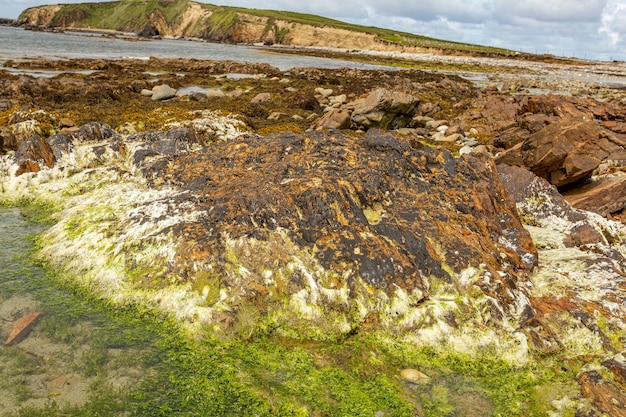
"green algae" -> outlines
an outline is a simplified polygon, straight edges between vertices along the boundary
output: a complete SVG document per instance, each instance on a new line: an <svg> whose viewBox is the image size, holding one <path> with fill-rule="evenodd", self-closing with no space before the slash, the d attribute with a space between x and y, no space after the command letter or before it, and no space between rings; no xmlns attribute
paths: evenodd
<svg viewBox="0 0 626 417"><path fill-rule="evenodd" d="M319 416L437 416L448 415L477 416L548 415L553 403L565 404L567 398L576 398L571 376L583 365L575 363L565 371L557 358L535 358L531 365L513 366L488 350L478 356L421 346L402 341L402 335L363 330L326 341L312 341L306 337L290 338L278 337L279 332L253 309L241 311L235 337L217 339L209 327L201 338L191 339L175 320L135 304L120 306L98 298L80 288L68 286L67 281L48 274L45 279L75 294L61 304L70 307L63 320L42 321L39 331L71 346L81 346L85 336L78 331L77 324L86 312L104 311L106 319L96 327L105 330L106 337L79 355L79 366L88 375L98 377L111 359L110 348L128 347L135 350L134 358L142 358L142 365L150 370L139 385L124 393L115 390L102 379L93 382L94 397L82 406L63 407L53 402L43 408L25 407L15 416L108 415L164 416L168 415ZM415 385L401 379L398 372L405 368L419 368L431 378L426 385ZM37 362L20 355L23 368L37 373ZM16 395L29 396L28 384L15 385ZM210 278L197 280L200 284L212 285ZM37 206L31 200L29 210L34 214ZM57 296L50 296L55 305L60 305ZM131 327L120 331L116 323ZM552 386L548 394L543 386ZM231 261L238 262L233 252Z"/></svg>

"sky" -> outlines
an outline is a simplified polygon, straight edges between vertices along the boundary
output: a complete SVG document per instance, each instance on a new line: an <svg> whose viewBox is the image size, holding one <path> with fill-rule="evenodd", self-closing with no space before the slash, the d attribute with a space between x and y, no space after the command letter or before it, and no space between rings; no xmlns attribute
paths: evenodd
<svg viewBox="0 0 626 417"><path fill-rule="evenodd" d="M348 22L390 29L454 41L507 48L516 51L603 60L626 60L626 0L339 0L317 0L313 1L291 0L214 0L201 2L230 6L291 11L315 14ZM55 0L0 0L0 17L15 18L26 8L44 4L55 4ZM62 3L76 3L82 0L63 0Z"/></svg>

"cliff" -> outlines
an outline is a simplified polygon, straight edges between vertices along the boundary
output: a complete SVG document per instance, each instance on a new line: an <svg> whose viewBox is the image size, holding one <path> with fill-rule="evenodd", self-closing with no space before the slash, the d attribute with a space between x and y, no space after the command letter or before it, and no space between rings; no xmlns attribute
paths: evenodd
<svg viewBox="0 0 626 417"><path fill-rule="evenodd" d="M161 36L181 38L197 38L216 42L277 44L301 47L325 47L387 51L419 52L428 49L443 49L464 52L479 52L507 54L511 51L439 40L402 32L350 24L318 16L289 12L228 7L183 0L160 0L134 1L122 0L112 2L54 5L29 8L20 15L18 21L20 25L44 28L58 28L112 30L135 33L141 36Z"/></svg>

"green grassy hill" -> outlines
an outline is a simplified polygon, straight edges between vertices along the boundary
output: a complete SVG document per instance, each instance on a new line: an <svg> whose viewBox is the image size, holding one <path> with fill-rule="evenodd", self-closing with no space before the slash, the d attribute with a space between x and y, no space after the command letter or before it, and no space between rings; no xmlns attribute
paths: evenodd
<svg viewBox="0 0 626 417"><path fill-rule="evenodd" d="M49 27L70 27L127 31L145 35L167 35L185 37L196 37L218 42L247 43L267 39L274 43L302 46L292 41L295 30L304 26L319 29L320 33L329 28L349 31L373 37L376 43L398 48L409 47L429 48L467 53L482 53L502 55L509 55L515 52L503 49L436 39L404 32L352 24L315 15L283 11L252 9L214 5L183 0L121 0L117 1L97 3L63 4L58 6L43 6L27 9L20 16L18 20L22 24ZM247 38L241 34L249 33L253 21L257 24L263 25L261 36L257 39Z"/></svg>

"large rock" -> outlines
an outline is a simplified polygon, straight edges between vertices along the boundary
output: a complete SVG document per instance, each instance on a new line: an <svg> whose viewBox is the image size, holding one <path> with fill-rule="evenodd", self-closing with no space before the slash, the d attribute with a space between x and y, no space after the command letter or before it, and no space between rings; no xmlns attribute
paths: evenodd
<svg viewBox="0 0 626 417"><path fill-rule="evenodd" d="M352 115L352 120L357 124L366 128L371 128L376 127L386 129L396 129L404 127L410 122L419 103L419 101L415 96L400 92L380 88L373 91L363 100L356 103Z"/></svg>
<svg viewBox="0 0 626 417"><path fill-rule="evenodd" d="M263 310L279 293L323 311L344 311L361 297L382 292L390 296L400 292L411 295L415 302L426 299L437 283L454 287L463 293L468 283L457 278L467 270L482 271L491 277L474 285L502 305L516 305L517 282L533 269L537 260L535 247L526 230L522 227L514 205L502 187L492 160L483 154L456 158L446 150L433 150L374 129L363 138L352 138L336 131L315 132L305 135L282 133L261 138L247 136L169 158L165 172L154 172L160 180L184 190L201 219L176 226L176 235L185 236L184 248L170 265L172 274L191 281L200 264L237 300L248 300ZM317 291L344 294L346 304L316 298ZM492 311L494 320L510 308Z"/></svg>
<svg viewBox="0 0 626 417"><path fill-rule="evenodd" d="M564 186L588 178L604 159L614 152L618 152L621 148L612 142L595 120L577 120L565 119L558 122L550 124L536 133L531 134L529 138L498 155L496 161L500 164L525 166L539 176L546 179L556 186Z"/></svg>
<svg viewBox="0 0 626 417"><path fill-rule="evenodd" d="M16 163L20 166L17 175L20 175L27 172L37 172L44 166L51 168L54 166L56 159L50 146L44 139L39 136L34 136L24 141L20 142L18 149L15 154Z"/></svg>
<svg viewBox="0 0 626 417"><path fill-rule="evenodd" d="M592 180L580 187L568 190L563 192L564 197L573 207L594 212L606 217L614 213L620 212L625 209L626 201L626 176L606 176Z"/></svg>

